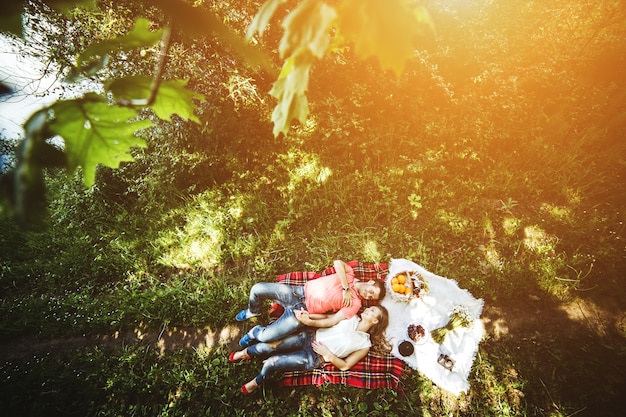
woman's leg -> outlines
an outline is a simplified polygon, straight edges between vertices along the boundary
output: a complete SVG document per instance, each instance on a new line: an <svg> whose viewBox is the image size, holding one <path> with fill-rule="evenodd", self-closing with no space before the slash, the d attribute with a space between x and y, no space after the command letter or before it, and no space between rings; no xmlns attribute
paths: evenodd
<svg viewBox="0 0 626 417"><path fill-rule="evenodd" d="M305 326L296 318L293 307L285 308L284 313L274 322L267 326L254 326L247 334L247 346L253 341L265 342L267 343L277 341L288 336L297 331L302 330ZM245 345L240 342L241 346Z"/></svg>
<svg viewBox="0 0 626 417"><path fill-rule="evenodd" d="M259 385L269 378L276 374L288 371L309 370L314 368L320 364L319 356L309 347L307 348L286 353L274 355L264 360L262 368L260 372L255 379L256 384Z"/></svg>
<svg viewBox="0 0 626 417"><path fill-rule="evenodd" d="M321 360L317 354L313 351L311 344L315 333L311 330L307 330L275 343L259 343L248 348L247 352L252 355L282 352L286 350L291 350L287 353L275 354L264 360L262 368L259 375L242 386L241 390L244 394L248 394L255 390L262 383L269 377L277 373L293 370L306 370L315 368L321 364Z"/></svg>
<svg viewBox="0 0 626 417"><path fill-rule="evenodd" d="M288 336L282 339L272 342L261 342L250 346L241 352L243 352L252 357L268 357L275 354L284 353L297 350L300 350L311 344L313 334L312 330L305 330Z"/></svg>

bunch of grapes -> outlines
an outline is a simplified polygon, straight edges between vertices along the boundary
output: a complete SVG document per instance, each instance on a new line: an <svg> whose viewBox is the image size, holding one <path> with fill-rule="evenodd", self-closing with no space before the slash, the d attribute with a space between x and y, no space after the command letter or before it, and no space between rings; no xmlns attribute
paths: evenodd
<svg viewBox="0 0 626 417"><path fill-rule="evenodd" d="M418 341L425 336L425 330L423 326L421 325L414 324L410 324L407 329L408 335L411 339L417 342Z"/></svg>

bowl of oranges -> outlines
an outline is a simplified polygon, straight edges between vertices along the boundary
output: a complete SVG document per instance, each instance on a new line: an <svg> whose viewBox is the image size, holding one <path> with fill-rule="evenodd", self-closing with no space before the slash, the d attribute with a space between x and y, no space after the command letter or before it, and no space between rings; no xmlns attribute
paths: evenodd
<svg viewBox="0 0 626 417"><path fill-rule="evenodd" d="M426 281L421 274L415 271L404 271L388 276L386 282L388 289L388 291L395 300L408 301L415 297L419 297L427 291L427 286Z"/></svg>

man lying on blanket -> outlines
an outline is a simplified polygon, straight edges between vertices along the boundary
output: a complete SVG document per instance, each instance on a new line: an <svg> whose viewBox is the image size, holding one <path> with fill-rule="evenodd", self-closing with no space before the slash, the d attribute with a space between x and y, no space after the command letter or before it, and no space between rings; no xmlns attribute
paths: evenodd
<svg viewBox="0 0 626 417"><path fill-rule="evenodd" d="M241 338L238 345L245 347L258 342L273 342L304 328L305 324L314 327L330 327L346 319L350 319L358 313L362 305L362 300L379 300L385 297L385 284L378 280L372 280L365 282L355 279L354 272L351 266L337 259L334 263L335 273L309 281L303 285L288 285L281 283L258 283L253 286L250 293L248 309L244 309L237 314L236 320L241 321L260 315L264 300L272 300L278 302L284 309L283 314L275 321L267 326L255 326ZM311 315L324 314L333 313L322 318L315 316L316 320L310 320ZM304 309L307 313L295 313Z"/></svg>
<svg viewBox="0 0 626 417"><path fill-rule="evenodd" d="M241 391L245 396L258 388L269 377L276 373L282 373L286 371L310 371L321 367L326 362L331 363L340 370L347 371L352 368L367 355L372 348L387 352L391 350L385 336L385 331L389 321L388 312L382 305L367 307L360 315L355 315L351 319L343 320L331 327L319 329L315 331L310 327L272 343L256 343L240 351L231 353L229 357L229 362L237 362L243 360L249 360L255 357L264 358L262 369L256 377L241 387Z"/></svg>

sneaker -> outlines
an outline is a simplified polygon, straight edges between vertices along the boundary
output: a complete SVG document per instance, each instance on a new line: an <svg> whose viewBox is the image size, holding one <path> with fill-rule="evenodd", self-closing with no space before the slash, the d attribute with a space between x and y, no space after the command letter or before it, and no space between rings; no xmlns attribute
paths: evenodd
<svg viewBox="0 0 626 417"><path fill-rule="evenodd" d="M252 340L250 336L247 334L246 334L240 339L239 344L240 346L246 348L244 347L248 347L251 344Z"/></svg>
<svg viewBox="0 0 626 417"><path fill-rule="evenodd" d="M239 321L244 321L249 319L255 317L259 316L261 314L255 314L251 313L248 309L245 309L241 311L236 315L236 320Z"/></svg>

